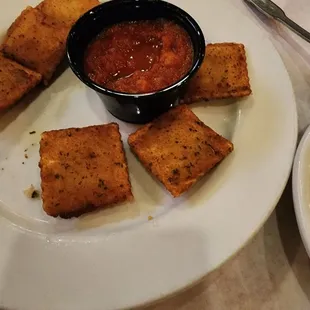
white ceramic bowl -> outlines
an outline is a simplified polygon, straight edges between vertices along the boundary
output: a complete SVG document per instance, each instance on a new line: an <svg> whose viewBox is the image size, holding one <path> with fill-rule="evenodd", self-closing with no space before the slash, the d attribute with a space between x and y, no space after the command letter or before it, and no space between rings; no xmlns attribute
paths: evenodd
<svg viewBox="0 0 310 310"><path fill-rule="evenodd" d="M295 157L293 169L293 180L292 184L293 188L293 196L295 211L300 233L305 247L309 257L310 257L310 126L309 126L303 136L297 150Z"/></svg>

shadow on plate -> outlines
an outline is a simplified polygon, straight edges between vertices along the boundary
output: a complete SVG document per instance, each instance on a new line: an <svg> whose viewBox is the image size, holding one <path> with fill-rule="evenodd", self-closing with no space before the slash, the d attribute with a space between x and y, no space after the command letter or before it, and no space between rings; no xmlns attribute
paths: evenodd
<svg viewBox="0 0 310 310"><path fill-rule="evenodd" d="M190 104L189 103L189 107L194 107L192 108L198 107L202 107L215 106L219 107L228 106L238 103L241 100L246 100L243 98L229 98L227 99L221 99L207 100L203 101L203 100Z"/></svg>
<svg viewBox="0 0 310 310"><path fill-rule="evenodd" d="M106 109L102 100L97 93L93 90L89 88L86 88L86 94L88 101L90 107L93 111L98 116L102 123L106 123L115 122L119 124L120 130L122 134L126 134L123 138L123 142L127 143L127 135L134 132L139 128L141 127L141 125L128 123L118 119L115 117Z"/></svg>
<svg viewBox="0 0 310 310"><path fill-rule="evenodd" d="M86 230L96 228L102 227L106 225L119 223L123 221L133 220L145 214L143 223L147 221L148 213L144 210L138 204L134 203L127 203L119 204L115 206L111 206L106 208L81 215L76 222L75 227L78 231ZM136 226L134 225L124 225L120 228L113 229L116 231L124 230L130 227L130 226Z"/></svg>
<svg viewBox="0 0 310 310"><path fill-rule="evenodd" d="M135 242L123 248L114 247L111 251L104 252L99 241L79 243L78 248L75 242L47 242L41 238L32 238L25 234L19 234L10 247L6 261L6 266L3 266L1 277L3 285L1 291L1 303L10 308L1 310L16 310L12 307L27 309L38 309L44 305L60 310L65 304L68 308L89 309L89 301L93 299L92 305L94 309L99 309L98 303L104 303L105 296L113 296L118 297L120 291L132 296L140 286L135 284L135 272L140 271L141 283L150 283L150 274L157 274L153 281L160 281L167 277L166 270L170 268L172 277L178 277L179 272L187 269L190 257L195 257L195 264L204 265L206 257L206 250L204 237L196 230L184 228L175 230L169 230L156 234L150 234L149 241L150 246L148 250L158 264L152 265L148 263L136 265L138 259ZM164 255L173 259L164 262L163 254L151 246L159 237L167 251ZM115 272L120 275L128 273L132 275L131 277L122 277L122 281L117 285L111 285L111 279L115 277ZM180 244L180 239L190 246L191 251L181 246L167 246L173 244ZM170 264L163 269L163 264Z"/></svg>
<svg viewBox="0 0 310 310"><path fill-rule="evenodd" d="M6 127L12 123L18 118L20 114L24 112L30 104L38 98L41 93L44 89L42 85L39 85L14 105L12 106L8 109L6 111L0 112L0 133L5 130Z"/></svg>

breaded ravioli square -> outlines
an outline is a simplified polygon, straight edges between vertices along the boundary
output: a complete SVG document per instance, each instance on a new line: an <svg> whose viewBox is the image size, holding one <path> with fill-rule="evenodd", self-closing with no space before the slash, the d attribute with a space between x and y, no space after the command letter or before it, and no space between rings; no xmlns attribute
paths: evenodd
<svg viewBox="0 0 310 310"><path fill-rule="evenodd" d="M11 60L6 58L0 53L0 111L5 109L11 106L15 103L36 86L40 82L42 77L40 74L28 69L21 65Z"/></svg>
<svg viewBox="0 0 310 310"><path fill-rule="evenodd" d="M38 10L31 7L27 7L10 27L5 40L2 46L3 53L8 57L29 68L39 73L43 76L44 83L47 84L59 64L65 56L65 47L68 31L66 27L47 23L45 15Z"/></svg>
<svg viewBox="0 0 310 310"><path fill-rule="evenodd" d="M198 117L185 105L181 105L168 111L157 119L150 123L145 125L129 136L128 142L132 150L146 169L158 179L174 197L178 197L187 190L216 165L224 159L233 149L233 144L200 121Z"/></svg>
<svg viewBox="0 0 310 310"><path fill-rule="evenodd" d="M41 170L41 181L43 208L47 214L56 217L58 216L66 218L74 216L78 216L86 212L98 209L118 203L126 201L132 200L133 196L131 190L127 163L120 134L118 125L114 123L103 125L93 126L82 128L72 128L43 132L41 136L40 147L40 161L39 166Z"/></svg>
<svg viewBox="0 0 310 310"><path fill-rule="evenodd" d="M55 20L56 22L61 23L69 27L71 27L78 19L82 15L94 7L100 4L98 0L43 0L37 7L38 9L49 17Z"/></svg>
<svg viewBox="0 0 310 310"><path fill-rule="evenodd" d="M187 103L191 103L203 100L207 100L229 98L247 96L251 94L251 88L248 73L245 49L243 44L233 43L217 43L213 44L207 44L206 49L205 58L200 69L190 82L186 93L182 102Z"/></svg>

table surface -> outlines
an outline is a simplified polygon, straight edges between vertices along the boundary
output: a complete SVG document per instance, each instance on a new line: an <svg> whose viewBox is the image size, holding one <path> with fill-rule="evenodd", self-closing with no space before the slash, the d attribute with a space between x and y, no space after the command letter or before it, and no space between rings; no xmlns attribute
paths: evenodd
<svg viewBox="0 0 310 310"><path fill-rule="evenodd" d="M222 310L226 309L233 310L241 309L252 310L267 310L271 309L288 310L305 310L310 309L310 262L300 237L294 212L292 197L291 180L289 180L285 190L274 212L259 232L237 255L207 277L200 283L194 287L169 299L143 309L144 310ZM247 15L267 33L281 56L289 73L295 93L298 108L299 124L299 139L310 122L310 45L279 23L249 9L242 0L226 0L233 3L243 14ZM310 32L310 0L274 0L278 5L282 7L288 16L305 28Z"/></svg>

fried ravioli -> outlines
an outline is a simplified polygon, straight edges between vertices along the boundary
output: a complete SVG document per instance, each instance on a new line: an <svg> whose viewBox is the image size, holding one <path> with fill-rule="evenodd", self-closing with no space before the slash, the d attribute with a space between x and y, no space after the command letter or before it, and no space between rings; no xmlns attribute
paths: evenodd
<svg viewBox="0 0 310 310"><path fill-rule="evenodd" d="M50 18L59 23L61 23L70 28L78 19L82 15L92 8L100 4L98 0L43 0L37 7L39 10Z"/></svg>
<svg viewBox="0 0 310 310"><path fill-rule="evenodd" d="M64 57L65 53L65 45L68 31L66 27L53 25L46 22L46 16L38 10L30 7L27 7L10 27L7 33L7 37L2 47L3 52L6 56L31 69L43 75L44 84L47 84L57 67Z"/></svg>
<svg viewBox="0 0 310 310"><path fill-rule="evenodd" d="M58 130L54 130L42 133L40 144L40 155L41 181L43 208L47 214L55 217L60 216L66 218L79 215L86 212L129 200L133 198L129 179L127 163L120 134L118 125L114 123L103 125L93 126L82 128L73 128Z"/></svg>
<svg viewBox="0 0 310 310"><path fill-rule="evenodd" d="M31 90L40 82L42 77L40 74L28 69L17 63L11 60L6 58L0 53L0 111L5 109L13 105L27 93Z"/></svg>
<svg viewBox="0 0 310 310"><path fill-rule="evenodd" d="M186 105L182 105L168 111L157 119L150 123L145 125L129 136L128 142L132 150L146 169L158 179L174 197L178 197L187 190L216 165L224 159L233 149L233 144L229 141L215 132L204 124Z"/></svg>
<svg viewBox="0 0 310 310"><path fill-rule="evenodd" d="M205 58L201 67L197 73L190 82L186 93L182 101L184 103L191 103L203 100L207 100L229 98L247 96L251 94L251 89L249 79L244 45L235 43L216 43L207 45Z"/></svg>

